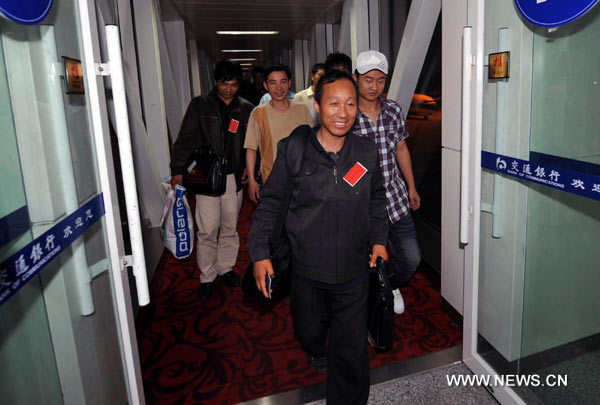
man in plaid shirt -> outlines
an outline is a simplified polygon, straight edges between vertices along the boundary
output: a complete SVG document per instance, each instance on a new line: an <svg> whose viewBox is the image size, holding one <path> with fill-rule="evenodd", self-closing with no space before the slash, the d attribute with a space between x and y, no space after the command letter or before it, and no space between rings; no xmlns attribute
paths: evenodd
<svg viewBox="0 0 600 405"><path fill-rule="evenodd" d="M386 57L378 51L370 50L359 54L357 58L355 76L359 89L358 111L354 127L354 134L372 139L377 144L386 193L386 206L389 219L388 246L392 254L390 262L391 270L390 282L394 293L394 311L398 314L404 313L404 304L399 288L409 280L419 264L421 256L410 211L418 209L420 205L420 197L415 187L410 154L405 141L408 136L403 115L400 106L395 102L382 97L388 72L388 65Z"/></svg>

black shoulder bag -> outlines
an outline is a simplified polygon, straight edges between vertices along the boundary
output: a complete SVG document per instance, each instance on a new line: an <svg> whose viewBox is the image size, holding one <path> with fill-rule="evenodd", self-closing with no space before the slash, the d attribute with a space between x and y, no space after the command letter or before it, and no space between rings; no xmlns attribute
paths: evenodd
<svg viewBox="0 0 600 405"><path fill-rule="evenodd" d="M286 152L286 167L288 176L282 201L273 232L269 241L270 258L275 274L271 281L272 299L280 299L289 295L291 287L291 246L284 226L293 189L293 177L299 173L303 161L304 151L310 132L310 126L302 125L294 130L291 135ZM269 301L257 288L253 270L253 263L250 263L245 272L242 284L242 289L246 297L254 301L258 301L264 304Z"/></svg>
<svg viewBox="0 0 600 405"><path fill-rule="evenodd" d="M231 133L227 133L226 138L226 143L223 156L219 157L212 147L208 145L197 148L190 156L186 162L183 177L183 185L187 191L196 194L216 196L220 196L224 194L226 189L226 169L228 162L228 158L232 135Z"/></svg>

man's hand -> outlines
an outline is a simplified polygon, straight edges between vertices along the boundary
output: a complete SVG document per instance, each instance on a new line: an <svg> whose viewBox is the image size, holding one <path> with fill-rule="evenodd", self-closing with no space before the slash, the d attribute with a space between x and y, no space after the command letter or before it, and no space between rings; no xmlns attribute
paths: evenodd
<svg viewBox="0 0 600 405"><path fill-rule="evenodd" d="M388 261L388 256L386 247L383 245L379 245L377 244L372 246L372 252L370 255L369 267L376 267L376 263L377 257L382 257L384 261Z"/></svg>
<svg viewBox="0 0 600 405"><path fill-rule="evenodd" d="M409 205L412 210L417 210L420 206L421 200L416 188L412 187L414 188L409 188L408 192L409 200Z"/></svg>
<svg viewBox="0 0 600 405"><path fill-rule="evenodd" d="M241 180L243 185L248 183L248 173L247 168L244 168Z"/></svg>
<svg viewBox="0 0 600 405"><path fill-rule="evenodd" d="M274 272L271 260L269 259L265 259L254 263L253 268L253 272L255 279L257 288L261 291L266 298L270 298L268 292L266 288L266 282L265 280L267 272L272 278L274 276Z"/></svg>
<svg viewBox="0 0 600 405"><path fill-rule="evenodd" d="M175 189L175 186L178 185L182 185L183 176L181 175L175 175L171 176L171 185L172 189Z"/></svg>
<svg viewBox="0 0 600 405"><path fill-rule="evenodd" d="M249 184L248 191L251 199L254 203L258 203L259 201L259 188L258 184L254 179L250 178L249 180Z"/></svg>

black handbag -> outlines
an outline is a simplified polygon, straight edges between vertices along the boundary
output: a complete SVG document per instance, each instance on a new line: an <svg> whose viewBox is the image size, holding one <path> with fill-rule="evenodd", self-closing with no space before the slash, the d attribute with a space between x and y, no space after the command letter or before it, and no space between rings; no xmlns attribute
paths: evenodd
<svg viewBox="0 0 600 405"><path fill-rule="evenodd" d="M376 261L377 267L370 269L370 279L368 305L368 314L367 325L369 342L377 352L382 352L389 351L392 347L395 336L394 313L394 299L388 278L387 270L385 261L379 256Z"/></svg>
<svg viewBox="0 0 600 405"><path fill-rule="evenodd" d="M190 156L186 162L182 182L187 191L196 194L219 196L225 194L227 177L226 172L228 154L232 136L228 133L226 145L223 156L219 156L211 146L202 146L196 149Z"/></svg>
<svg viewBox="0 0 600 405"><path fill-rule="evenodd" d="M303 160L304 148L310 132L310 127L305 125L297 128L291 133L286 155L286 165L288 172L288 177L282 201L273 232L269 241L269 252L274 271L274 276L271 281L272 299L279 299L287 297L291 290L291 245L284 226L293 189L293 176L298 174ZM242 286L243 292L247 298L264 304L269 301L257 287L253 270L252 261L248 266L244 275Z"/></svg>

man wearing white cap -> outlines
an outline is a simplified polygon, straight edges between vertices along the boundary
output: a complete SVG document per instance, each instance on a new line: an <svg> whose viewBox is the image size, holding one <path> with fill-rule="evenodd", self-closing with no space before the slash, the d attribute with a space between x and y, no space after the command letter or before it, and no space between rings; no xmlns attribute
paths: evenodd
<svg viewBox="0 0 600 405"><path fill-rule="evenodd" d="M372 139L377 144L386 192L386 205L389 221L388 246L392 254L390 261L391 274L390 281L394 295L394 311L398 314L404 313L404 304L399 288L408 282L419 264L421 256L410 211L418 209L420 205L420 197L415 187L410 154L405 140L408 136L405 126L405 120L400 106L395 102L382 97L388 73L388 65L386 57L373 49L359 54L356 61L355 77L359 88L358 110L354 128L354 134Z"/></svg>

